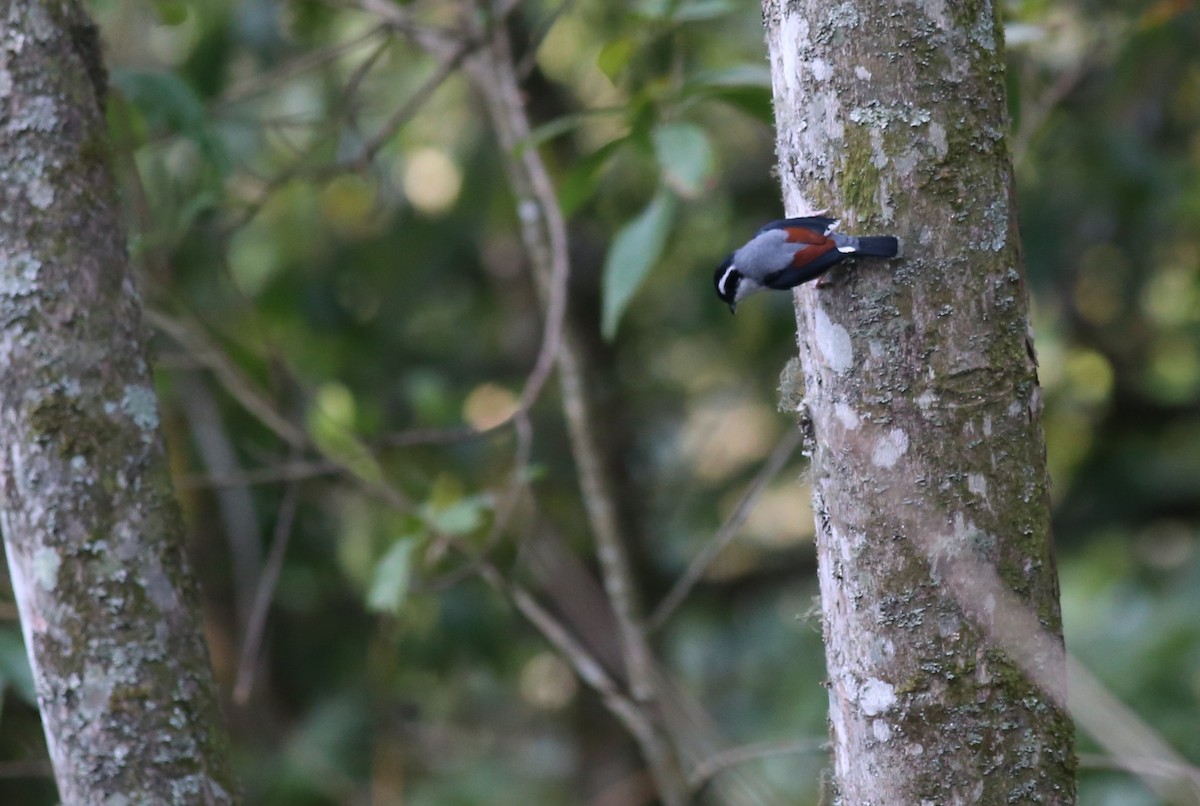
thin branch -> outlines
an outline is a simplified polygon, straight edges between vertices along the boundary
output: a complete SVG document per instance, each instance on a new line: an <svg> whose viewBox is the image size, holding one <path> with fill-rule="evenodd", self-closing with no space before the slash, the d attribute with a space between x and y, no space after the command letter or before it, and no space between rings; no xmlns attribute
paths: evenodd
<svg viewBox="0 0 1200 806"><path fill-rule="evenodd" d="M377 131L371 139L365 143L357 156L338 165L335 169L340 171L364 169L372 163L379 152L395 135L402 126L409 121L449 76L455 72L472 50L479 46L469 42L462 42L448 54L442 56L436 69L389 118Z"/></svg>
<svg viewBox="0 0 1200 806"><path fill-rule="evenodd" d="M737 536L741 527L761 494L780 472L803 442L803 435L799 429L789 429L788 433L771 454L729 517L705 547L693 560L683 575L678 579L647 621L647 629L653 631L661 628L686 598L714 561Z"/></svg>
<svg viewBox="0 0 1200 806"><path fill-rule="evenodd" d="M1033 140L1042 129L1054 110L1084 79L1092 66L1091 58L1081 57L1080 61L1065 71L1033 102L1022 113L1017 130L1012 134L1011 143L1012 158L1015 164L1022 165L1030 152Z"/></svg>
<svg viewBox="0 0 1200 806"><path fill-rule="evenodd" d="M382 34L386 37L390 29L389 25L381 23L371 27L361 34L342 42L334 43L314 51L307 51L296 58L284 63L269 71L255 75L228 89L214 104L213 111L217 111L245 100L250 97L273 89L289 79L335 60L346 53Z"/></svg>
<svg viewBox="0 0 1200 806"><path fill-rule="evenodd" d="M271 547L257 589L251 612L246 624L245 635L237 669L233 697L234 702L240 705L248 701L253 688L255 673L261 655L262 641L268 612L277 586L292 533L294 521L299 502L299 484L292 484L287 487L278 512Z"/></svg>
<svg viewBox="0 0 1200 806"><path fill-rule="evenodd" d="M1168 802L1200 803L1200 770L1193 766L1123 702L1118 699L1081 663L1065 651L1062 640L1043 627L1036 614L1000 578L994 569L977 558L967 549L958 550L937 543L937 538L915 529L908 530L917 546L939 570L941 580L964 613L987 635L987 639L1003 650L1011 662L1057 706L1073 716L1077 725L1143 781L1147 787ZM1146 764L1159 763L1156 774L1145 773ZM1065 667L1067 680L1060 675Z"/></svg>
<svg viewBox="0 0 1200 806"><path fill-rule="evenodd" d="M604 667L565 627L524 588L507 580L489 561L482 561L477 567L480 575L487 583L510 599L516 608L571 665L581 680L599 694L604 705L638 741L643 748L658 746L655 740L656 728L646 711L625 692ZM656 759L647 759L653 769Z"/></svg>
<svg viewBox="0 0 1200 806"><path fill-rule="evenodd" d="M0 762L0 779L27 778L53 778L54 774L52 763L47 759L32 759L30 760L17 760Z"/></svg>
<svg viewBox="0 0 1200 806"><path fill-rule="evenodd" d="M217 345L213 339L197 325L173 318L159 311L147 308L145 315L148 322L168 335L189 352L204 366L210 369L229 394L251 414L295 451L313 449L342 473L355 480L375 497L398 509L411 509L411 502L395 488L378 479L365 475L364 471L330 453L308 438L308 434L285 418Z"/></svg>
<svg viewBox="0 0 1200 806"><path fill-rule="evenodd" d="M324 182L343 174L365 170L401 127L413 117L433 94L458 68L467 55L478 46L463 42L448 53L443 55L434 71L389 118L363 147L354 156L329 164L309 165L303 159L266 181L256 198L250 201L240 215L226 227L230 231L236 231L253 220L277 190L292 181L303 178Z"/></svg>
<svg viewBox="0 0 1200 806"><path fill-rule="evenodd" d="M216 488L231 486L251 486L301 480L340 473L342 469L338 463L327 460L315 461L291 461L275 466L225 473L218 473L202 475L184 475L175 482L180 489Z"/></svg>
<svg viewBox="0 0 1200 806"><path fill-rule="evenodd" d="M1181 779L1196 776L1196 768L1187 765L1181 766L1170 761L1156 758L1136 759L1122 758L1110 755L1095 753L1079 753L1078 758L1080 768L1127 772L1139 776L1160 777L1170 779Z"/></svg>
<svg viewBox="0 0 1200 806"><path fill-rule="evenodd" d="M829 739L824 737L819 739L812 739L785 741L765 741L728 748L720 751L696 765L689 776L689 783L694 789L698 789L719 773L730 767L761 759L789 755L809 754L829 751Z"/></svg>
<svg viewBox="0 0 1200 806"><path fill-rule="evenodd" d="M182 476L175 482L182 489L213 488L232 486L249 486L299 480L335 474L341 471L341 465L331 460L293 460L276 465L232 472ZM446 428L415 429L392 433L372 443L373 449L400 448L461 443L489 436L497 429L477 430L470 427ZM185 368L204 367L200 362L190 358ZM506 424L512 425L514 421L510 420Z"/></svg>
<svg viewBox="0 0 1200 806"><path fill-rule="evenodd" d="M384 436L378 442L379 446L392 447L410 447L428 445L449 444L469 441L491 433L499 427L480 430L466 426L462 427L418 429L396 432ZM505 421L506 426L514 422L510 419Z"/></svg>
<svg viewBox="0 0 1200 806"><path fill-rule="evenodd" d="M224 486L214 491L229 552L238 635L243 637L252 607L256 582L261 573L262 557L258 509L251 491L246 486ZM177 387L176 402L187 420L196 456L209 474L238 473L241 469L234 438L230 433L215 396L206 377L200 372L179 372L175 375Z"/></svg>
<svg viewBox="0 0 1200 806"><path fill-rule="evenodd" d="M362 84L367 76L392 43L390 36L381 41L378 46L359 63L346 82L341 91L342 101L340 108L345 114L351 109L353 100L357 95ZM352 121L352 115L346 114L347 119Z"/></svg>
<svg viewBox="0 0 1200 806"><path fill-rule="evenodd" d="M506 158L506 167L517 202L522 235L545 312L545 327L541 350L521 397L521 408L532 405L557 361L565 413L584 500L605 587L616 617L622 651L633 697L653 713L655 694L651 655L641 623L640 607L631 567L619 530L616 503L603 468L584 382L582 352L569 336L566 323L569 264L565 224L548 173L537 148L520 146L529 141L531 130L504 26L495 26L490 50L467 65L486 104ZM653 719L650 733L635 734L655 777L660 796L669 806L686 801L686 785L665 726Z"/></svg>
<svg viewBox="0 0 1200 806"><path fill-rule="evenodd" d="M306 448L310 442L306 433L286 419L259 391L256 387L201 328L192 323L177 319L155 309L146 308L145 319L157 329L168 335L206 367L211 370L229 394L261 423L292 448Z"/></svg>
<svg viewBox="0 0 1200 806"><path fill-rule="evenodd" d="M616 507L606 479L591 422L592 418L583 379L583 358L565 334L566 297L569 268L564 222L547 171L536 148L519 147L530 137L531 129L514 69L507 34L497 29L488 58L472 62L472 73L487 104L506 157L506 163L517 198L522 237L530 256L546 312L542 349L522 395L523 406L538 393L557 359L565 411L585 505L594 536L606 588L615 610L635 698L650 699L652 694L648 681L648 651L640 628L632 575L617 525Z"/></svg>

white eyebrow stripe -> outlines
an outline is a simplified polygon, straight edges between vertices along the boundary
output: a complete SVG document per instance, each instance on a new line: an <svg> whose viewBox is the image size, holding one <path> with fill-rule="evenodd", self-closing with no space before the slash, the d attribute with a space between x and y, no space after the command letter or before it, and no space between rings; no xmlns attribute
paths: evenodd
<svg viewBox="0 0 1200 806"><path fill-rule="evenodd" d="M726 295L727 293L725 285L731 274L735 270L735 266L731 265L724 273L718 283L718 289L721 295Z"/></svg>

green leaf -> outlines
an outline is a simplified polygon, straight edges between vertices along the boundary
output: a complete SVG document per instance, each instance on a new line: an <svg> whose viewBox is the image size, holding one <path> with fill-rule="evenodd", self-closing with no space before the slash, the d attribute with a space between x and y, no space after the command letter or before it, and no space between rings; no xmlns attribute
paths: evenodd
<svg viewBox="0 0 1200 806"><path fill-rule="evenodd" d="M603 302L602 331L605 338L611 340L614 336L621 317L649 270L661 257L677 207L676 196L661 188L647 208L618 232L607 255L603 272Z"/></svg>
<svg viewBox="0 0 1200 806"><path fill-rule="evenodd" d="M759 65L744 64L730 67L705 70L697 72L688 79L684 88L684 93L707 88L750 87L771 88L771 78L769 69Z"/></svg>
<svg viewBox="0 0 1200 806"><path fill-rule="evenodd" d="M633 13L652 20L668 19L677 23L695 22L717 18L739 10L740 6L735 0L641 0L632 7Z"/></svg>
<svg viewBox="0 0 1200 806"><path fill-rule="evenodd" d="M731 0L693 0L689 2L679 2L670 17L677 22L694 22L718 18L729 14L739 9L739 5Z"/></svg>
<svg viewBox="0 0 1200 806"><path fill-rule="evenodd" d="M672 0L637 0L632 6L630 10L636 15L644 17L653 20L665 18L670 12L673 6Z"/></svg>
<svg viewBox="0 0 1200 806"><path fill-rule="evenodd" d="M564 216L570 218L595 192L605 168L616 153L626 142L624 137L606 144L595 152L577 161L559 184L558 191L559 203Z"/></svg>
<svg viewBox="0 0 1200 806"><path fill-rule="evenodd" d="M188 18L188 10L187 3L182 0L154 0L153 4L161 24L169 26L177 26L183 24Z"/></svg>
<svg viewBox="0 0 1200 806"><path fill-rule="evenodd" d="M610 42L603 47L597 57L597 66L609 79L612 83L617 84L621 76L628 66L635 50L635 46L632 38L624 37Z"/></svg>
<svg viewBox="0 0 1200 806"><path fill-rule="evenodd" d="M431 507L427 510L427 521L431 529L439 533L460 536L464 536L473 532L483 524L484 512L491 508L492 501L489 495L476 495L464 497L448 505L435 508Z"/></svg>
<svg viewBox="0 0 1200 806"><path fill-rule="evenodd" d="M342 384L335 382L327 382L318 389L306 417L307 430L313 441L325 456L336 461L359 478L372 484L382 483L384 479L383 470L369 448L359 437L355 429L357 405L352 392Z"/></svg>
<svg viewBox="0 0 1200 806"><path fill-rule="evenodd" d="M685 123L672 123L658 126L652 134L655 153L668 185L684 198L693 198L701 193L712 173L714 161L712 148L705 133L696 125Z"/></svg>
<svg viewBox="0 0 1200 806"><path fill-rule="evenodd" d="M770 74L768 69L755 65L741 65L732 67L702 71L690 77L682 89L681 96L693 102L711 99L723 101L736 107L750 116L767 123L773 123L773 115Z"/></svg>
<svg viewBox="0 0 1200 806"><path fill-rule="evenodd" d="M771 90L762 88L745 86L739 87L734 86L722 89L715 89L707 96L713 100L725 102L752 118L768 125L774 124L774 111Z"/></svg>
<svg viewBox="0 0 1200 806"><path fill-rule="evenodd" d="M588 117L584 114L572 114L559 117L534 129L527 138L518 144L518 150L523 151L553 140L579 127Z"/></svg>
<svg viewBox="0 0 1200 806"><path fill-rule="evenodd" d="M416 537L406 536L399 539L376 564L366 598L366 605L370 611L388 613L394 615L398 613L406 598L411 584L412 566L412 553L416 544Z"/></svg>
<svg viewBox="0 0 1200 806"><path fill-rule="evenodd" d="M204 104L190 85L174 73L154 71L114 70L112 74L113 83L154 129L173 131L193 141L207 161L224 177L232 171L231 162L223 143L213 130Z"/></svg>

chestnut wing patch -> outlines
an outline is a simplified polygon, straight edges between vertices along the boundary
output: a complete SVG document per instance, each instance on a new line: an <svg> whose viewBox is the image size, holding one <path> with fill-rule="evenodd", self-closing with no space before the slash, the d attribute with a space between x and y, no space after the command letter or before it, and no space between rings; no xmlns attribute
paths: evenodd
<svg viewBox="0 0 1200 806"><path fill-rule="evenodd" d="M787 242L805 244L795 254L792 260L792 266L799 267L809 263L828 252L836 247L836 243L830 238L814 230L804 227L784 227Z"/></svg>

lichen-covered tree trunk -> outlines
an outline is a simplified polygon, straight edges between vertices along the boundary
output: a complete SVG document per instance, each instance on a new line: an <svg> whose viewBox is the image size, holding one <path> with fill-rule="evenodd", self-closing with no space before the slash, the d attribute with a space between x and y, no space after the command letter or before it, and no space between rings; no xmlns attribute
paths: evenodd
<svg viewBox="0 0 1200 806"><path fill-rule="evenodd" d="M144 342L138 298L129 276L124 234L107 155L103 70L97 33L76 0L0 0L0 489L0 524L60 796L65 804L136 803L230 803L237 798L213 681L182 545L182 526L172 494Z"/></svg>
<svg viewBox="0 0 1200 806"><path fill-rule="evenodd" d="M800 412L809 427L837 794L842 804L885 806L930 803L1074 803L1072 728L1063 706L1061 627L1050 531L1044 441L1039 422L1040 394L1028 331L1028 313L1008 151L1002 34L992 2L864 0L763 0L775 96L780 171L788 215L828 210L850 234L897 234L905 254L898 262L865 261L833 271L825 287L803 286L796 294L804 399ZM1012 627L1023 619L1032 634L1027 644Z"/></svg>

